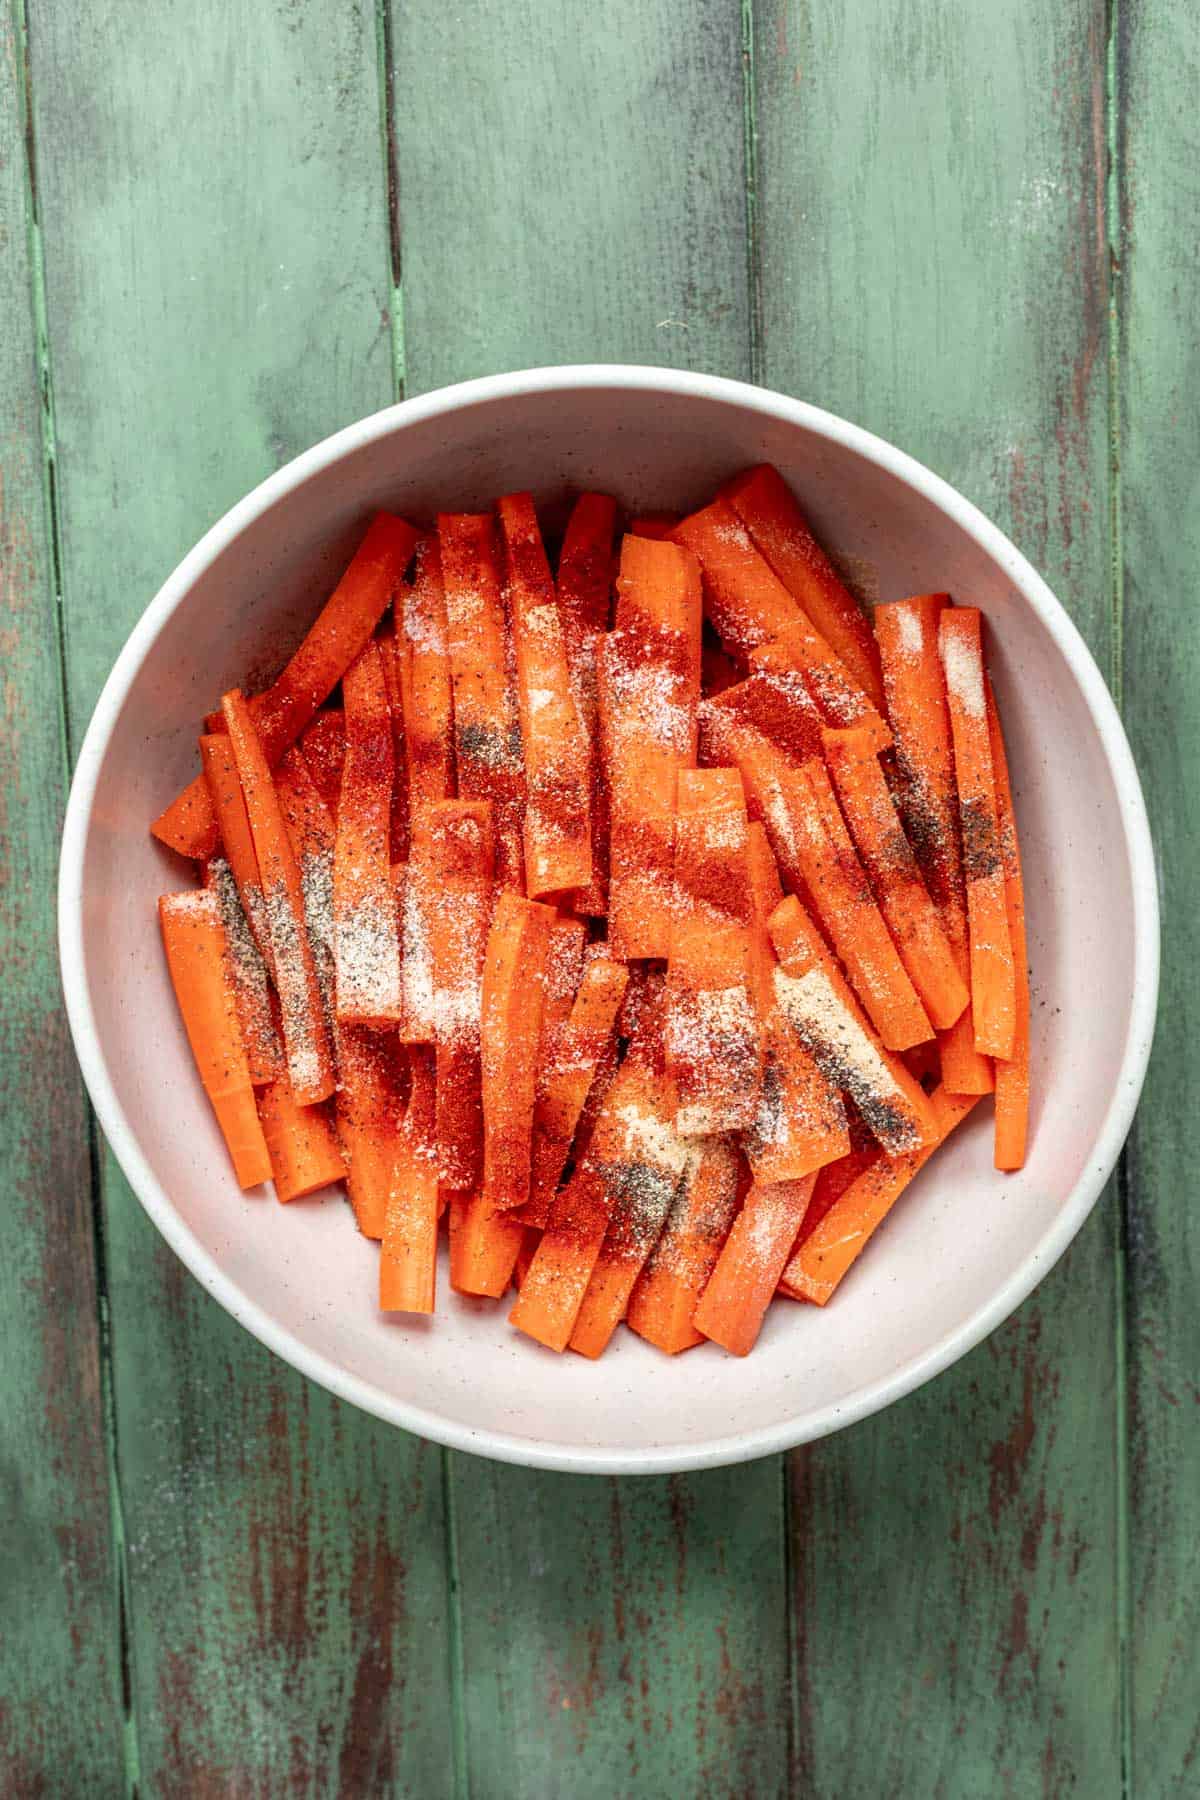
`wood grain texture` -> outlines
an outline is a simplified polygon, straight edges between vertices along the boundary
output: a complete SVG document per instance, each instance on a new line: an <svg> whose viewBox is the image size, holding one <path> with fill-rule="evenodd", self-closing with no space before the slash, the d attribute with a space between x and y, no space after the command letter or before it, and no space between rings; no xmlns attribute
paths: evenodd
<svg viewBox="0 0 1200 1800"><path fill-rule="evenodd" d="M745 377L750 371L739 21L735 7L697 0L682 30L677 7L624 0L595 14L540 0L454 11L425 0L393 9L394 123L409 392L490 370L574 360L669 362ZM782 1490L778 1458L711 1476L602 1481L556 1477L450 1456L461 1603L465 1772L469 1792L483 1796L691 1794L765 1796L782 1792L787 1764L787 1629Z"/></svg>
<svg viewBox="0 0 1200 1800"><path fill-rule="evenodd" d="M120 1792L124 1781L117 1588L111 1554L86 1113L60 1001L55 956L53 894L65 783L56 609L43 457L36 298L27 215L34 191L22 128L23 51L10 11L0 12L0 942L5 948L0 997L0 1063L3 1091L0 1173L8 1220L0 1276L0 1600L0 1786L14 1794Z"/></svg>
<svg viewBox="0 0 1200 1800"><path fill-rule="evenodd" d="M1088 0L1048 8L1007 0L987 12L860 0L842 7L760 0L755 9L758 240L764 380L876 429L939 469L1009 530L1057 589L1106 668L1110 653L1107 519L1107 251L1103 210L1105 8ZM871 1422L794 1457L797 1779L803 1792L824 1796L1111 1793L1120 1791L1114 1455L1115 1326L1112 1201L1102 1205L1063 1264L1008 1326L934 1385Z"/></svg>
<svg viewBox="0 0 1200 1800"><path fill-rule="evenodd" d="M1200 42L1191 8L1123 5L1115 74L1119 113L1120 217L1112 232L1119 263L1124 710L1150 811L1164 916L1162 994L1155 1049L1126 1158L1131 1508L1130 1530L1132 1791L1143 1796L1192 1792L1200 1780L1195 1648L1200 1622L1200 1541L1197 1534L1197 1495L1200 1490L1200 1330L1197 1325L1200 1248L1189 1124L1200 1067L1197 1024L1200 858L1200 654L1195 597L1200 531L1195 419L1200 369L1194 302L1200 259L1194 223L1200 180L1200 134L1194 101L1200 74Z"/></svg>
<svg viewBox="0 0 1200 1800"><path fill-rule="evenodd" d="M391 398L386 218L373 9L365 3L334 7L134 4L98 0L84 9L38 6L32 24L51 357L56 382L68 678L73 720L83 722L119 645L167 570L214 517L280 462L334 428ZM104 1169L118 1450L132 1594L132 1682L143 1791L157 1795L448 1793L449 1670L441 1467L437 1452L368 1419L284 1368L206 1297L166 1250L109 1159Z"/></svg>

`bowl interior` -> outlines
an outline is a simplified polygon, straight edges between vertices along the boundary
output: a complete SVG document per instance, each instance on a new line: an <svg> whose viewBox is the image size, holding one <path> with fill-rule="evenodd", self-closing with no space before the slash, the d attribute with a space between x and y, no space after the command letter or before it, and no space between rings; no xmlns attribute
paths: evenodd
<svg viewBox="0 0 1200 1800"><path fill-rule="evenodd" d="M83 975L99 1056L146 1169L139 1171L118 1120L104 1122L153 1211L206 1285L295 1362L373 1409L466 1447L575 1466L691 1463L816 1434L913 1381L942 1348L1029 1286L1027 1265L1089 1173L1124 1058L1135 996L1135 884L1113 771L1088 704L1060 643L1017 584L1020 575L905 479L817 428L722 398L615 385L577 392L522 392L395 423L315 472L248 521L200 572L147 650L103 746L81 865L64 875L81 897ZM503 1306L467 1302L443 1289L442 1310L430 1324L387 1320L374 1307L376 1248L358 1237L345 1204L333 1197L280 1207L270 1197L239 1195L188 1057L158 943L153 902L186 872L148 837L147 823L194 770L197 721L225 686L275 667L324 598L375 505L427 517L440 505L481 506L510 488L530 486L553 519L575 489L597 485L640 507L690 507L740 464L769 458L796 487L822 538L881 599L939 587L984 609L1010 748L1026 871L1033 978L1033 1107L1031 1155L1020 1175L992 1172L989 1106L984 1106L910 1190L829 1309L775 1305L755 1354L743 1363L709 1347L668 1361L625 1332L598 1364L545 1352L510 1330Z"/></svg>

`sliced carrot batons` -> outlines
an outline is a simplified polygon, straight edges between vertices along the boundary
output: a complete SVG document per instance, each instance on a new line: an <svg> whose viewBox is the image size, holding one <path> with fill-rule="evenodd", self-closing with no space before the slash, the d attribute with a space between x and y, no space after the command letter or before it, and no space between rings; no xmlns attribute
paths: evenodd
<svg viewBox="0 0 1200 1800"><path fill-rule="evenodd" d="M522 1206L529 1198L532 1133L547 956L555 914L553 908L506 891L498 897L487 941L482 990L482 1084L484 1119L483 1200L495 1212Z"/></svg>
<svg viewBox="0 0 1200 1800"><path fill-rule="evenodd" d="M230 867L222 856L214 856L205 865L204 886L216 896L223 929L240 1030L252 1084L257 1088L279 1079L285 1069L283 1053L272 1010L270 981L267 968L251 933Z"/></svg>
<svg viewBox="0 0 1200 1800"><path fill-rule="evenodd" d="M240 1032L217 899L210 891L194 890L160 897L159 917L168 968L196 1066L230 1153L239 1185L249 1189L271 1178L271 1162L259 1120Z"/></svg>
<svg viewBox="0 0 1200 1800"><path fill-rule="evenodd" d="M345 723L343 710L337 708L320 711L298 739L298 746L308 771L331 817L335 817L339 801L345 750Z"/></svg>
<svg viewBox="0 0 1200 1800"><path fill-rule="evenodd" d="M1030 1041L1030 1004L1023 881L1009 771L999 714L989 681L987 685L988 722L995 783L1000 848L1003 865L1006 903L1014 964L1015 1010L1012 1057L995 1063L995 1166L1003 1171L1022 1168L1025 1159L1030 1089L1029 1061Z"/></svg>
<svg viewBox="0 0 1200 1800"><path fill-rule="evenodd" d="M988 723L982 651L982 620L976 608L947 608L939 621L939 647L945 674L953 743L967 901L970 956L970 977L976 1051L1008 1059L1012 1055L1016 1021L1016 983L1005 888L1005 878Z"/></svg>
<svg viewBox="0 0 1200 1800"><path fill-rule="evenodd" d="M483 1157L481 1033L482 981L491 910L494 848L491 809L489 802L444 800L429 806L420 829L428 834L428 862L432 899L428 917L436 1052L436 1126L437 1172L445 1186L455 1189L474 1188L481 1180Z"/></svg>
<svg viewBox="0 0 1200 1800"><path fill-rule="evenodd" d="M422 538L415 552L413 580L398 592L395 605L394 657L397 671L410 826L426 807L455 796L453 694L440 549L436 537Z"/></svg>
<svg viewBox="0 0 1200 1800"><path fill-rule="evenodd" d="M706 1341L692 1322L695 1309L725 1240L737 1208L739 1162L733 1139L717 1136L703 1141L689 1166L662 1231L630 1294L625 1320L633 1331L668 1354L675 1354Z"/></svg>
<svg viewBox="0 0 1200 1800"><path fill-rule="evenodd" d="M431 1314L435 1308L439 1194L435 1115L436 1078L433 1051L423 1045L409 1052L411 1091L398 1137L398 1152L383 1225L379 1275L379 1306L386 1311Z"/></svg>
<svg viewBox="0 0 1200 1800"><path fill-rule="evenodd" d="M399 1023L404 1016L398 922L391 873L391 813L394 772L392 729L380 649L371 641L343 676L346 732L346 750L337 820L333 872L334 938L337 1018L342 1022L381 1026Z"/></svg>
<svg viewBox="0 0 1200 1800"><path fill-rule="evenodd" d="M607 909L608 849L609 830L607 792L603 779L600 743L596 661L601 640L608 627L614 574L613 545L616 506L612 496L585 491L576 501L566 527L557 570L557 593L572 688L588 744L591 827L592 882L575 895L575 910L588 915L603 916Z"/></svg>
<svg viewBox="0 0 1200 1800"><path fill-rule="evenodd" d="M408 1097L408 1055L394 1032L348 1024L337 1027L339 1085L335 1105L337 1126L347 1165L346 1186L360 1231L369 1238L382 1238L400 1153L400 1138Z"/></svg>
<svg viewBox="0 0 1200 1800"><path fill-rule="evenodd" d="M326 1020L332 1022L335 972L333 871L336 836L334 820L312 776L309 761L297 745L286 751L275 772L275 786L291 847L300 872L305 919Z"/></svg>
<svg viewBox="0 0 1200 1800"><path fill-rule="evenodd" d="M243 913L261 957L270 971L272 960L270 936L266 921L260 874L236 760L227 733L222 732L202 735L199 742L203 772L213 804L218 836L217 852L223 856L233 878Z"/></svg>
<svg viewBox="0 0 1200 1800"><path fill-rule="evenodd" d="M554 1035L548 1054L543 1059L535 1108L530 1199L522 1214L527 1224L544 1227L588 1096L607 1049L615 1047L615 1024L629 977L626 967L601 955L588 962L568 1018Z"/></svg>
<svg viewBox="0 0 1200 1800"><path fill-rule="evenodd" d="M803 1220L816 1178L815 1172L797 1181L766 1184L755 1182L737 1214L693 1316L696 1329L735 1355L744 1356L753 1348Z"/></svg>
<svg viewBox="0 0 1200 1800"><path fill-rule="evenodd" d="M264 1087L258 1098L259 1114L271 1161L272 1175L278 1199L285 1203L310 1194L343 1179L347 1170L328 1103L305 1107L296 1104L285 1076Z"/></svg>

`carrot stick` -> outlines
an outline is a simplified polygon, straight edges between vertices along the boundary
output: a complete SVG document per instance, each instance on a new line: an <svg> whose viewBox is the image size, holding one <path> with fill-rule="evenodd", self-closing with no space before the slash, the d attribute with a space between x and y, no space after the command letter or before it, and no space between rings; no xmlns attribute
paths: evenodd
<svg viewBox="0 0 1200 1800"><path fill-rule="evenodd" d="M411 1089L399 1137L399 1153L384 1220L379 1271L379 1305L381 1310L427 1314L435 1310L436 1273L439 1199L435 1119L436 1076L433 1051L422 1046L410 1052Z"/></svg>
<svg viewBox="0 0 1200 1800"><path fill-rule="evenodd" d="M299 738L298 745L308 771L331 817L335 817L338 808L345 751L345 728L344 713L340 708L320 711Z"/></svg>
<svg viewBox="0 0 1200 1800"><path fill-rule="evenodd" d="M305 919L302 883L266 757L245 699L237 689L224 696L222 704L242 786L260 872L281 1011L284 1044L293 1095L299 1105L312 1105L327 1097L334 1089L333 1061Z"/></svg>
<svg viewBox="0 0 1200 1800"><path fill-rule="evenodd" d="M756 822L749 826L748 849L749 890L752 904L752 948L759 1013L763 1021L766 1056L761 1093L755 1115L742 1140L756 1182L764 1185L797 1180L846 1154L850 1147L844 1107L840 1095L784 1018L775 997L774 978L776 959L767 923L783 898L776 867L763 826Z"/></svg>
<svg viewBox="0 0 1200 1800"><path fill-rule="evenodd" d="M592 960L586 969L567 1021L556 1035L550 1057L543 1060L534 1117L530 1198L521 1215L528 1225L544 1227L567 1160L580 1118L606 1048L613 1044L616 1017L627 986L628 972L624 966L601 956Z"/></svg>
<svg viewBox="0 0 1200 1800"><path fill-rule="evenodd" d="M987 713L982 654L982 620L977 608L954 608L943 611L939 626L939 648L945 673L953 744L967 899L975 1047L979 1052L1008 1059L1012 1055L1016 1022L1016 987Z"/></svg>
<svg viewBox="0 0 1200 1800"><path fill-rule="evenodd" d="M704 701L699 710L699 760L704 767L736 766L743 780L749 820L762 824L786 889L799 895L812 910L799 852L799 834L796 822L795 778L798 765L756 729L714 702Z"/></svg>
<svg viewBox="0 0 1200 1800"><path fill-rule="evenodd" d="M510 669L512 648L507 631L494 524L490 514L440 514L438 524L453 692L455 760L460 797L493 801L496 838L496 872L498 885L523 892L522 823L525 782L514 670Z"/></svg>
<svg viewBox="0 0 1200 1800"><path fill-rule="evenodd" d="M427 537L416 548L413 582L397 595L395 646L401 705L410 825L426 807L455 796L453 696L440 550L436 537Z"/></svg>
<svg viewBox="0 0 1200 1800"><path fill-rule="evenodd" d="M483 1130L480 1021L483 971L491 905L494 849L491 809L489 802L444 800L429 805L421 828L428 832L430 877L434 899L429 920L436 1058L436 1138L438 1175L447 1188L464 1189L476 1186L482 1174Z"/></svg>
<svg viewBox="0 0 1200 1800"><path fill-rule="evenodd" d="M780 1291L796 1299L804 1296L792 1289L789 1279L794 1269L799 1272L797 1258L800 1248L817 1229L821 1222L841 1197L865 1171L885 1159L885 1154L855 1113L851 1124L852 1148L846 1156L820 1170L789 1262L780 1279Z"/></svg>
<svg viewBox="0 0 1200 1800"><path fill-rule="evenodd" d="M995 1062L995 1166L1002 1170L1017 1170L1024 1164L1028 1124L1030 1005L1024 897L1021 864L1006 751L994 694L989 681L986 686L989 734L995 781L1000 848L1003 864L1007 913L1013 954L1015 989L1013 1057Z"/></svg>
<svg viewBox="0 0 1200 1800"><path fill-rule="evenodd" d="M391 874L391 805L394 770L391 719L379 648L371 641L343 676L346 734L346 751L337 821L333 871L334 937L337 1017L343 1022L380 1026L399 1023L404 1016L398 924Z"/></svg>
<svg viewBox="0 0 1200 1800"><path fill-rule="evenodd" d="M821 923L873 1025L887 1049L901 1050L932 1036L934 1032L889 933L847 829L824 766L814 759L798 770L792 791L799 860Z"/></svg>
<svg viewBox="0 0 1200 1800"><path fill-rule="evenodd" d="M670 929L665 1034L667 1079L675 1102L675 1129L686 1137L750 1126L757 1112L762 1076L762 1044L752 979L751 906L747 852L747 817L741 778L735 769L680 771L675 826L675 902Z"/></svg>
<svg viewBox="0 0 1200 1800"><path fill-rule="evenodd" d="M480 1188L469 1193L452 1193L450 1197L450 1275L452 1287L463 1293L498 1298L508 1290L527 1230L513 1215L492 1212Z"/></svg>
<svg viewBox="0 0 1200 1800"><path fill-rule="evenodd" d="M672 855L675 784L678 771L695 765L702 611L699 569L692 555L674 544L627 536L621 546L616 629L603 641L598 668L602 756L610 807L609 943L621 959L667 956L673 887Z"/></svg>
<svg viewBox="0 0 1200 1800"><path fill-rule="evenodd" d="M970 998L936 909L926 889L869 737L856 729L825 732L825 758L846 820L870 878L879 906L902 961L934 1027L947 1030L960 1017Z"/></svg>
<svg viewBox="0 0 1200 1800"><path fill-rule="evenodd" d="M705 575L705 609L726 646L744 659L760 644L777 643L786 648L795 666L801 669L825 723L845 725L867 720L883 723L865 693L757 549L730 502L719 497L707 507L683 520L672 535L696 554Z"/></svg>
<svg viewBox="0 0 1200 1800"><path fill-rule="evenodd" d="M733 1354L744 1356L753 1348L804 1217L816 1179L815 1172L797 1181L766 1184L755 1183L737 1214L692 1318L695 1328Z"/></svg>
<svg viewBox="0 0 1200 1800"><path fill-rule="evenodd" d="M505 554L506 594L516 660L518 700L527 785L523 841L527 895L535 899L589 887L592 880L590 801L591 760L588 735L570 680L565 637L554 584L530 494L517 492L498 499L497 510Z"/></svg>
<svg viewBox="0 0 1200 1800"><path fill-rule="evenodd" d="M488 935L482 989L482 1082L484 1121L483 1201L495 1211L522 1206L529 1197L532 1131L546 967L554 909L506 891L499 894Z"/></svg>
<svg viewBox="0 0 1200 1800"><path fill-rule="evenodd" d="M233 877L243 912L255 944L269 972L272 968L272 955L259 870L236 762L227 734L204 734L199 741L203 771L209 790L217 823L219 849Z"/></svg>
<svg viewBox="0 0 1200 1800"><path fill-rule="evenodd" d="M669 538L680 522L681 515L667 510L642 514L632 520L629 529L630 534L648 539L661 540Z"/></svg>
<svg viewBox="0 0 1200 1800"><path fill-rule="evenodd" d="M272 766L302 731L371 636L411 556L419 534L403 520L383 511L376 514L352 561L318 617L272 686L249 704L268 766ZM181 854L197 858L211 854L216 840L216 823L206 783L201 775L186 788L152 825L154 835Z"/></svg>
<svg viewBox="0 0 1200 1800"><path fill-rule="evenodd" d="M428 812L414 822L409 859L402 876L393 868L397 897L401 947L402 1014L399 1029L404 1042L435 1044L437 1035L433 959L434 922L439 898Z"/></svg>
<svg viewBox="0 0 1200 1800"><path fill-rule="evenodd" d="M347 1187L359 1229L364 1236L378 1240L383 1236L389 1199L394 1185L401 1152L400 1136L408 1098L408 1065L406 1053L393 1032L384 1032L365 1026L346 1024L337 1027L339 1085L336 1098L336 1119L347 1166Z"/></svg>
<svg viewBox="0 0 1200 1800"><path fill-rule="evenodd" d="M308 761L298 744L286 751L275 772L275 786L288 837L300 872L305 921L315 966L324 1015L330 1025L333 1019L335 972L333 873L336 836L334 821L311 774Z"/></svg>
<svg viewBox="0 0 1200 1800"><path fill-rule="evenodd" d="M623 1190L614 1209L571 1332L569 1348L593 1360L603 1353L626 1312L632 1290L658 1240L681 1192L689 1185L689 1176L700 1161L702 1145L694 1142L688 1150L683 1169L673 1184L668 1177L638 1175L635 1194L631 1187Z"/></svg>
<svg viewBox="0 0 1200 1800"><path fill-rule="evenodd" d="M961 976L969 986L968 924L960 848L951 732L944 677L938 650L938 621L949 600L946 594L928 594L875 607L874 621L900 780L897 798L905 830L930 895L938 909ZM938 1036L943 1079L950 1092L988 1092L994 1083L989 1061L975 1050L973 1013L969 1005L953 1026Z"/></svg>
<svg viewBox="0 0 1200 1800"><path fill-rule="evenodd" d="M785 1291L824 1306L898 1198L940 1144L977 1103L977 1095L955 1096L939 1087L930 1098L938 1129L935 1141L900 1156L882 1159L866 1168L836 1201L815 1231L800 1244L784 1272Z"/></svg>
<svg viewBox="0 0 1200 1800"><path fill-rule="evenodd" d="M625 1321L633 1331L667 1353L673 1355L705 1341L691 1321L695 1308L714 1266L737 1209L738 1157L731 1138L715 1137L704 1141L680 1188L663 1229L630 1294Z"/></svg>
<svg viewBox="0 0 1200 1800"><path fill-rule="evenodd" d="M611 496L586 492L579 497L568 521L557 568L558 601L572 687L589 746L589 791L591 803L591 850L593 874L591 883L577 892L574 902L577 912L603 917L607 909L608 850L608 800L602 776L596 662L601 637L608 628L613 576L613 536L616 506Z"/></svg>
<svg viewBox="0 0 1200 1800"><path fill-rule="evenodd" d="M306 1107L297 1106L285 1076L263 1088L258 1099L259 1115L270 1157L277 1198L285 1203L310 1194L345 1178L345 1161L327 1103Z"/></svg>
<svg viewBox="0 0 1200 1800"><path fill-rule="evenodd" d="M775 993L785 1018L808 1048L830 1081L850 1095L873 1134L892 1156L934 1140L936 1123L928 1098L897 1056L888 1051L874 1033L828 949L796 897L787 897L770 917L769 928L780 966L775 972Z"/></svg>
<svg viewBox="0 0 1200 1800"><path fill-rule="evenodd" d="M774 466L763 464L745 471L722 489L759 550L808 618L879 712L883 711L884 697L878 650L866 618L814 537L790 490Z"/></svg>
<svg viewBox="0 0 1200 1800"><path fill-rule="evenodd" d="M381 627L374 640L379 656L389 715L393 768L390 805L389 834L389 856L391 863L407 861L411 849L409 787L401 676L401 665L405 658L398 633L408 583L400 583L393 600L392 619Z"/></svg>
<svg viewBox="0 0 1200 1800"><path fill-rule="evenodd" d="M272 1015L268 971L252 935L228 862L219 855L206 863L204 885L216 895L225 938L238 1018L252 1085L259 1088L277 1079L284 1071L283 1051Z"/></svg>
<svg viewBox="0 0 1200 1800"><path fill-rule="evenodd" d="M786 653L778 644L759 646L752 654L747 678L723 690L711 703L731 713L760 732L792 761L799 762L821 753L823 721L802 674L790 664Z"/></svg>
<svg viewBox="0 0 1200 1800"><path fill-rule="evenodd" d="M244 1049L241 1041L218 904L215 895L202 889L160 897L159 917L168 967L196 1066L226 1142L239 1185L246 1190L271 1178L271 1161L259 1122Z"/></svg>

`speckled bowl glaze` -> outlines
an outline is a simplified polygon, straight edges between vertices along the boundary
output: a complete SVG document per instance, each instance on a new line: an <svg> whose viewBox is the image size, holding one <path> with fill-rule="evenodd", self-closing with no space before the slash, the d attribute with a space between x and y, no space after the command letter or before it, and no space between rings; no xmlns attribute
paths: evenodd
<svg viewBox="0 0 1200 1800"><path fill-rule="evenodd" d="M750 1458L819 1437L897 1400L961 1357L1028 1295L1080 1228L1113 1168L1138 1099L1150 1045L1157 993L1158 929L1154 860L1137 774L1113 703L1085 646L1055 597L1010 542L952 487L888 444L806 404L731 381L656 369L598 365L524 372L466 383L381 412L329 438L264 482L211 529L168 579L122 650L83 743L67 814L60 873L61 958L67 1006L81 1066L105 1133L143 1206L197 1279L245 1326L303 1373L385 1420L461 1449L553 1469L600 1472L672 1471ZM1009 743L1026 870L1033 979L1033 1110L1030 1160L1017 1176L992 1171L990 1107L982 1107L910 1189L828 1309L775 1305L754 1355L742 1362L708 1346L669 1360L625 1332L600 1362L552 1355L510 1330L503 1305L465 1302L446 1289L433 1322L389 1320L375 1310L376 1247L358 1237L344 1203L332 1197L280 1208L267 1193L240 1195L190 1061L163 965L153 900L186 872L148 836L148 822L194 770L197 721L222 689L279 659L316 611L377 505L424 517L438 506L481 507L502 491L529 486L554 521L576 488L602 487L636 508L690 508L740 465L772 460L799 492L821 538L885 598L937 588L984 609Z"/></svg>

